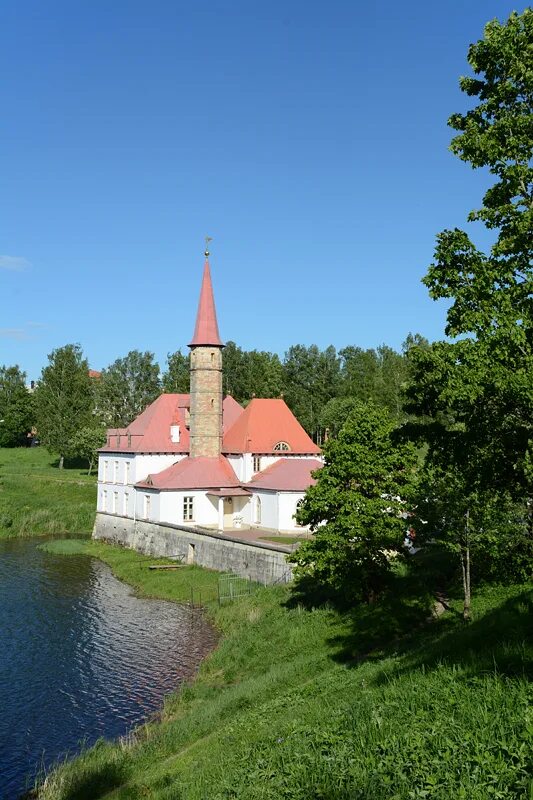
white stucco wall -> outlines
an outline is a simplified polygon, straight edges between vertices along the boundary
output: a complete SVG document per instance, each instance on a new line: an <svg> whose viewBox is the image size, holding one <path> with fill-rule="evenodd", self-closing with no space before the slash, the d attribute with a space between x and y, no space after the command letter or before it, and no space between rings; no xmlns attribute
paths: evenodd
<svg viewBox="0 0 533 800"><path fill-rule="evenodd" d="M297 504L304 496L304 492L283 492L279 494L279 530L300 532L306 530L306 527L296 525L294 517L296 510Z"/></svg>
<svg viewBox="0 0 533 800"><path fill-rule="evenodd" d="M184 454L155 454L106 453L99 456L98 471L98 481L103 483L133 484L144 479L150 474L159 472L184 458ZM127 474L127 464L129 464L129 473Z"/></svg>
<svg viewBox="0 0 533 800"><path fill-rule="evenodd" d="M160 492L160 521L174 524L183 525L217 526L218 520L218 508L217 499L206 495L205 491L184 490L179 492L167 491ZM184 520L183 514L184 510L184 497L193 497L193 520Z"/></svg>
<svg viewBox="0 0 533 800"><path fill-rule="evenodd" d="M143 489L139 489L135 491L135 503L136 507L135 512L135 516L137 520L144 520L158 522L160 518L160 496L159 491ZM150 498L149 503L149 512L146 511L146 498Z"/></svg>
<svg viewBox="0 0 533 800"><path fill-rule="evenodd" d="M98 472L98 494L97 509L109 513L114 513L132 518L142 512L145 506L137 501L135 509L135 493L134 484L138 481L146 478L148 474L160 472L186 456L179 454L156 454L107 453L99 455ZM160 513L158 504L151 507L151 517L153 521L158 521L154 515ZM104 503L104 491L108 495ZM116 492L118 496L115 504L114 496Z"/></svg>
<svg viewBox="0 0 533 800"><path fill-rule="evenodd" d="M245 481L245 456L241 455L230 455L226 457L234 470L237 477L240 481Z"/></svg>

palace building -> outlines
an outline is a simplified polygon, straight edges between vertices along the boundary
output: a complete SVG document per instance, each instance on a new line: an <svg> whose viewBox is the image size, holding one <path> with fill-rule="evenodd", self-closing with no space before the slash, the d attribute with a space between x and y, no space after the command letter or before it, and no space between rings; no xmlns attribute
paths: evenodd
<svg viewBox="0 0 533 800"><path fill-rule="evenodd" d="M297 507L308 486L315 482L311 474L322 466L321 453L282 399L252 399L244 409L230 396L223 396L222 385L223 344L219 335L208 254L207 250L195 328L190 345L190 394L163 394L126 428L107 430L107 443L99 453L98 490L98 514L149 522L223 531L252 528L281 532L301 531L294 520Z"/></svg>

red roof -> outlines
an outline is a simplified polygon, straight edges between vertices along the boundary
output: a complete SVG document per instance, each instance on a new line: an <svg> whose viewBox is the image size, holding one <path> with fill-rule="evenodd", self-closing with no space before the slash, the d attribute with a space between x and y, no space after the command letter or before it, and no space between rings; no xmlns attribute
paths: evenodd
<svg viewBox="0 0 533 800"><path fill-rule="evenodd" d="M189 432L186 427L188 410L190 406L190 394L163 394L158 398L126 428L107 430L109 444L103 447L100 451L117 452L162 453L189 453ZM244 409L231 397L226 396L223 402L223 425L224 429L232 425ZM180 441L176 443L170 440L170 429L172 425L180 425Z"/></svg>
<svg viewBox="0 0 533 800"><path fill-rule="evenodd" d="M101 371L94 370L89 368L88 373L90 378L96 379L100 379L102 374Z"/></svg>
<svg viewBox="0 0 533 800"><path fill-rule="evenodd" d="M224 347L219 335L211 278L208 258L206 258L200 295L195 329L193 338L189 345L190 347L201 346L213 346Z"/></svg>
<svg viewBox="0 0 533 800"><path fill-rule="evenodd" d="M151 404L126 428L108 430L108 444L101 450L114 452L118 451L150 453L189 453L189 432L186 427L184 399L188 401L188 395L168 394L163 394ZM171 425L180 425L180 442L171 442Z"/></svg>
<svg viewBox="0 0 533 800"><path fill-rule="evenodd" d="M186 458L158 473L148 476L146 480L139 482L135 486L163 490L202 489L239 487L240 483L233 469L227 459L223 455L216 458L202 457Z"/></svg>
<svg viewBox="0 0 533 800"><path fill-rule="evenodd" d="M289 452L300 454L317 454L321 452L320 448L313 442L282 399L253 399L223 437L223 451L227 453L265 453L280 452L274 450L276 444L283 442L289 445Z"/></svg>
<svg viewBox="0 0 533 800"><path fill-rule="evenodd" d="M282 458L259 473L245 485L251 488L291 491L304 491L310 486L316 484L316 479L311 476L312 471L322 468L323 464L316 459L290 458Z"/></svg>
<svg viewBox="0 0 533 800"><path fill-rule="evenodd" d="M223 433L225 434L234 424L243 412L243 408L231 395L227 395L223 401Z"/></svg>

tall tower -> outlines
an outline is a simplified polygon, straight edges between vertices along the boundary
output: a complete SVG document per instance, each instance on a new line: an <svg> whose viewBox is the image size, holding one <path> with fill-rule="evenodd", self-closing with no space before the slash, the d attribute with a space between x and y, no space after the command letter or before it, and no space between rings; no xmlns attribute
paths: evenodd
<svg viewBox="0 0 533 800"><path fill-rule="evenodd" d="M224 346L219 336L209 263L209 252L206 248L204 269L195 329L193 338L189 345L191 349L190 362L190 456L218 457L221 453L222 441L222 350Z"/></svg>

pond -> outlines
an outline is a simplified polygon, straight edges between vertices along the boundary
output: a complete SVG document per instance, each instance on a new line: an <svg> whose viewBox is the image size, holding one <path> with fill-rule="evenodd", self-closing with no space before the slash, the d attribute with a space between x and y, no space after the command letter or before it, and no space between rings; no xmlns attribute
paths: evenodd
<svg viewBox="0 0 533 800"><path fill-rule="evenodd" d="M39 539L0 540L0 800L13 800L32 785L37 772L95 742L99 737L114 738L125 734L160 708L165 696L196 671L199 663L216 642L215 633L199 612L168 602L136 598L131 589L113 576L108 566L87 555L64 556L49 554L38 549Z"/></svg>

